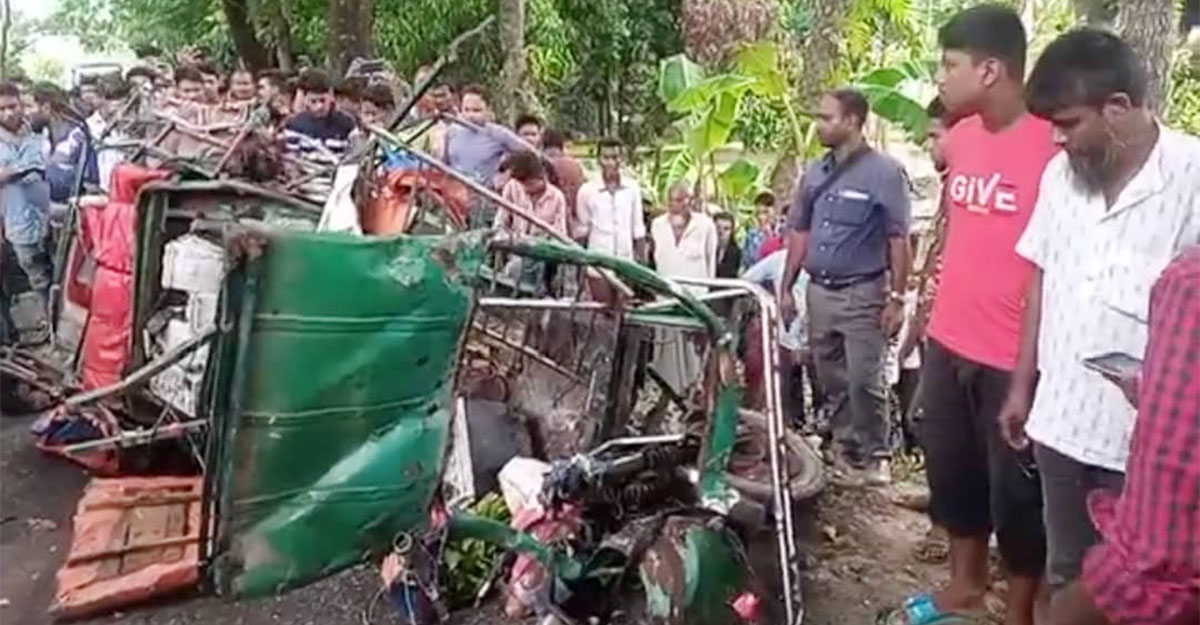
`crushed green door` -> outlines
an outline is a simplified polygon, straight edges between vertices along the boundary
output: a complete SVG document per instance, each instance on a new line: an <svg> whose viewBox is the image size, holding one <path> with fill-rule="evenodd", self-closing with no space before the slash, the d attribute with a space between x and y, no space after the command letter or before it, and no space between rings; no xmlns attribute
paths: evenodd
<svg viewBox="0 0 1200 625"><path fill-rule="evenodd" d="M218 591L236 595L261 595L308 583L350 565L389 546L397 533L423 526L436 487L448 435L454 370L472 303L469 277L477 274L486 243L476 232L452 236L367 239L340 235L274 231L230 234L226 243L246 258L227 278L222 309L223 328L213 359L213 435L208 451L209 497L216 504L212 572Z"/></svg>

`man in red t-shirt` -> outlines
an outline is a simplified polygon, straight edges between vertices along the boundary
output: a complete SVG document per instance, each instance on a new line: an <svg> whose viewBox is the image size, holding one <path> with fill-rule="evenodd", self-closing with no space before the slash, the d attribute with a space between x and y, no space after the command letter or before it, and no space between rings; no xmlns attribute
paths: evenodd
<svg viewBox="0 0 1200 625"><path fill-rule="evenodd" d="M1024 295L1034 267L1015 253L1015 246L1033 211L1043 170L1056 151L1050 124L1027 113L1022 99L1026 38L1019 16L1008 7L985 3L959 12L938 33L943 51L939 79L939 97L953 116L959 118L943 142L947 169L944 193L947 222L938 290L927 328L929 343L921 370L922 440L927 456L931 519L950 533L951 583L937 593L910 598L900 613L910 623L931 623L943 614L984 612L984 596L989 588L988 538L994 530L1008 576L1006 624L1031 624L1045 566L1046 548L1039 479L1030 453L1012 450L1002 440L996 418L1006 396L1017 355Z"/></svg>

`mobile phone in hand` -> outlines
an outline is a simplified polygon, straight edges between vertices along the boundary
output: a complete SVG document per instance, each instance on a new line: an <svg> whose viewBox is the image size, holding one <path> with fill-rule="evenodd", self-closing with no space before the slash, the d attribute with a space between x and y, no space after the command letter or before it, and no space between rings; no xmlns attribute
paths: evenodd
<svg viewBox="0 0 1200 625"><path fill-rule="evenodd" d="M1142 367L1143 361L1123 352L1109 352L1083 359L1082 364L1089 369L1111 377L1121 379L1136 376Z"/></svg>

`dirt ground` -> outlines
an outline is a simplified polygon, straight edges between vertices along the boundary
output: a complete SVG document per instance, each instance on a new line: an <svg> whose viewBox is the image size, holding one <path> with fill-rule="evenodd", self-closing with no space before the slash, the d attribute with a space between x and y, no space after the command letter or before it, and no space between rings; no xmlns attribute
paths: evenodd
<svg viewBox="0 0 1200 625"><path fill-rule="evenodd" d="M891 501L896 489L880 491L850 490L830 486L817 500L800 506L798 512L805 565L805 623L816 625L861 625L873 623L880 610L897 604L910 594L930 587L944 576L944 568L919 562L912 554L929 526L923 515L896 506ZM0 418L0 624L31 625L51 622L45 612L54 591L54 576L70 540L72 510L86 480L85 472L64 461L43 455L32 446L28 431L30 418ZM400 622L383 600L372 602L378 588L375 570L365 565L276 598L235 602L213 597L184 597L88 621L93 623L174 625L212 623L228 625L368 625ZM503 622L495 602L480 610L457 613L452 621L460 625Z"/></svg>

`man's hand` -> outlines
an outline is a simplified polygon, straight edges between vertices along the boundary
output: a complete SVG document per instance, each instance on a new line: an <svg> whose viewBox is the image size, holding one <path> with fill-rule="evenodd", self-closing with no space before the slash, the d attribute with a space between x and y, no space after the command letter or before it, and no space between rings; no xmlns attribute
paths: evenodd
<svg viewBox="0 0 1200 625"><path fill-rule="evenodd" d="M1001 437L1012 449L1021 450L1027 447L1029 442L1024 430L1032 404L1032 393L1018 386L1013 386L1010 390L1006 399L997 417Z"/></svg>
<svg viewBox="0 0 1200 625"><path fill-rule="evenodd" d="M883 329L887 337L895 337L898 333L901 327L903 319L903 307L901 303L893 299L890 299L885 305L882 314L881 321Z"/></svg>
<svg viewBox="0 0 1200 625"><path fill-rule="evenodd" d="M796 314L796 306L793 293L789 289L782 292L779 296L778 302L779 314L784 323L790 325Z"/></svg>
<svg viewBox="0 0 1200 625"><path fill-rule="evenodd" d="M390 551L381 562L381 567L380 572L384 588L390 589L400 575L403 571L403 566L397 553Z"/></svg>

